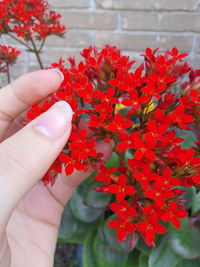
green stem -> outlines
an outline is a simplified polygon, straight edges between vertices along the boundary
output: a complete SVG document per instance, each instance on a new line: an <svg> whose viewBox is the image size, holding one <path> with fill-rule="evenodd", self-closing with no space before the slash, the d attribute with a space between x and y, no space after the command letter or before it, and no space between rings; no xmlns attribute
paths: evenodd
<svg viewBox="0 0 200 267"><path fill-rule="evenodd" d="M35 54L38 62L41 69L44 69L41 59L39 54L40 52L40 50L37 50L37 48L32 38L31 37L31 42L33 46L33 51Z"/></svg>
<svg viewBox="0 0 200 267"><path fill-rule="evenodd" d="M46 39L43 39L43 40L40 47L38 51L40 53L44 45Z"/></svg>
<svg viewBox="0 0 200 267"><path fill-rule="evenodd" d="M6 66L7 64L7 79L9 85L11 81L10 78L9 64L7 62Z"/></svg>
<svg viewBox="0 0 200 267"><path fill-rule="evenodd" d="M30 50L32 50L31 47L24 42L19 39L11 34L9 33L6 34L8 35L15 40L26 47Z"/></svg>

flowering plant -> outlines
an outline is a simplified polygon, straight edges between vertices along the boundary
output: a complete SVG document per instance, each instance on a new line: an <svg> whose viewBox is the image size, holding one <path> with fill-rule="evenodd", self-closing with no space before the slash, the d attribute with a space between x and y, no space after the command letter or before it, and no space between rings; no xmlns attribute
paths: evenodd
<svg viewBox="0 0 200 267"><path fill-rule="evenodd" d="M45 111L58 100L65 100L70 104L74 112L73 121L73 128L69 141L57 159L43 178L43 182L54 184L57 173L61 173L63 163L68 176L75 170L86 170L90 167L94 168L96 172L86 183L82 185L71 201L67 211L68 220L75 217L79 221L75 225L79 227L81 221L90 225L90 230L98 225L98 235L97 239L106 240L116 249L128 252L136 246L139 250L149 251L145 244L155 247L155 234L176 233L171 235L171 246L177 254L183 256L181 249L187 251L186 259L197 259L200 255L196 248L191 254L188 247L174 229L182 227L187 233L189 228L195 245L200 242L200 234L195 223L199 220L198 214L199 208L186 209L191 207L185 196L192 195L193 201L199 203L200 165L200 143L198 139L199 135L200 109L200 71L192 69L183 59L187 54L180 54L177 47L163 54L157 55L157 49L153 51L147 47L144 57L144 64L132 71L132 66L135 62L131 61L116 48L108 45L99 52L94 46L83 50L81 54L85 60L77 65L74 58L69 59L71 67L67 69L62 59L57 63L52 64L52 68L59 68L63 73L65 78L59 90L41 103L35 104L27 113L27 119L32 120ZM95 148L97 143L102 140L113 143L113 156L108 163L103 162L101 153L97 153ZM88 129L79 130L79 123L84 117L88 122ZM96 229L87 236L87 242L94 242L95 247L94 233ZM166 246L166 242L163 238L158 249ZM136 245L138 237L142 239ZM97 191L91 191L91 187ZM180 243L177 249L177 242Z"/></svg>
<svg viewBox="0 0 200 267"><path fill-rule="evenodd" d="M8 82L10 82L10 77L9 70L10 66L11 66L16 63L16 61L20 53L20 51L13 47L12 46L0 45L0 72L6 72L7 74Z"/></svg>
<svg viewBox="0 0 200 267"><path fill-rule="evenodd" d="M61 15L54 11L50 10L50 6L48 2L44 0L0 0L0 34L6 34L20 43L26 47L29 52L35 53L38 62L40 67L43 68L43 65L40 56L43 47L46 39L50 35L56 35L63 38L65 31L65 26L61 25L60 22Z"/></svg>

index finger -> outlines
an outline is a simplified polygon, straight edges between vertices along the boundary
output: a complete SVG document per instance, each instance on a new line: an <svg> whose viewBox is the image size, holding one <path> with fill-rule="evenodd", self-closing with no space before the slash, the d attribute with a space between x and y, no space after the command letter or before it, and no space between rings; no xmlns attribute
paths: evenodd
<svg viewBox="0 0 200 267"><path fill-rule="evenodd" d="M16 117L29 108L33 104L46 98L50 94L56 91L59 87L59 86L63 79L63 74L57 70L51 69L49 70L41 70L26 74L22 76L16 80L12 83L4 87L0 91L0 140L2 139L6 131L10 124Z"/></svg>

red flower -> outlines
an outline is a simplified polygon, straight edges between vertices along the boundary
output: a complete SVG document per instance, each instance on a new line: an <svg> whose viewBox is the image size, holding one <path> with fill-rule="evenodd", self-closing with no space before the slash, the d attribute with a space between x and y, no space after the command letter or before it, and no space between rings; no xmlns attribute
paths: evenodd
<svg viewBox="0 0 200 267"><path fill-rule="evenodd" d="M149 166L145 166L147 167L143 168L141 172L137 172L133 173L134 178L141 184L142 189L147 190L147 189L150 185L150 181L151 182L157 179L158 177L158 175L156 173L152 172L150 167Z"/></svg>
<svg viewBox="0 0 200 267"><path fill-rule="evenodd" d="M171 220L172 224L178 229L180 228L180 221L177 219L182 218L183 218L187 216L188 213L185 210L178 208L178 206L175 202L171 201L168 206L165 212L162 216L161 219L166 222Z"/></svg>
<svg viewBox="0 0 200 267"><path fill-rule="evenodd" d="M74 169L76 169L80 171L85 169L83 164L78 157L77 152L72 152L71 157L66 154L63 152L61 152L59 156L59 160L63 163L66 163L65 171L66 175L69 175L73 173Z"/></svg>
<svg viewBox="0 0 200 267"><path fill-rule="evenodd" d="M142 95L144 96L139 96L138 91L135 89L131 89L133 90L129 91L129 98L127 98L123 99L121 103L126 106L130 106L135 110L137 111L138 110L141 108L142 104L147 103L150 99L150 97L146 96Z"/></svg>
<svg viewBox="0 0 200 267"><path fill-rule="evenodd" d="M111 210L114 212L118 213L118 218L122 220L126 220L127 217L134 217L136 216L136 212L134 208L129 205L131 204L129 204L124 200L122 200L118 203L112 203L109 205Z"/></svg>
<svg viewBox="0 0 200 267"><path fill-rule="evenodd" d="M69 175L75 170L86 170L90 167L97 172L95 180L102 183L95 188L96 191L113 194L114 203L109 204L110 211L106 210L106 217L113 213L116 218L108 222L109 226L117 230L117 238L122 242L128 237L132 238L137 235L143 238L147 244L153 246L156 233L163 234L167 231L160 221L170 221L178 228L180 224L179 219L187 215L183 207L184 199L180 199L184 193L184 187L199 186L200 182L200 141L196 142L194 146L184 150L180 144L185 139L178 137L179 128L195 133L200 130L200 110L199 106L200 92L200 71L192 71L188 73L191 69L186 63L180 64L183 57L175 48L163 54L156 55L156 51L146 49L145 62L133 72L130 68L133 63L116 48L108 45L99 52L96 47L90 47L81 53L84 59L77 65L74 59L70 58L70 68L66 68L62 60L58 63L54 63L52 67L61 69L65 78L59 90L40 103L35 104L27 113L28 119L33 119L45 111L58 100L68 101L72 107L74 112L72 123L72 133L62 152L45 177L44 183L55 182L56 173L61 171L62 164L64 164L65 172ZM104 165L102 153L97 153L95 146L100 141L109 142L113 153L113 158L108 162L109 168ZM119 102L126 106L116 114L116 107ZM78 129L83 122L88 122L87 130ZM30 26L25 24L24 32ZM147 109L153 102L153 109ZM183 188L177 188L180 184Z"/></svg>
<svg viewBox="0 0 200 267"><path fill-rule="evenodd" d="M129 120L125 117L124 117L119 113L117 113L114 117L113 121L112 122L108 124L107 129L112 132L124 133L126 129L130 128L133 124L134 123L130 120Z"/></svg>
<svg viewBox="0 0 200 267"><path fill-rule="evenodd" d="M169 116L172 121L172 123L177 123L181 129L187 129L187 126L184 124L189 124L193 122L194 121L194 117L190 115L186 115L185 112L184 106L180 105L174 110L174 112L170 114L169 115Z"/></svg>
<svg viewBox="0 0 200 267"><path fill-rule="evenodd" d="M167 230L166 229L163 225L159 224L156 215L152 215L143 222L136 223L136 226L139 231L141 231L145 241L149 246L151 246L155 247L154 241L155 237L155 233L162 234L166 233Z"/></svg>
<svg viewBox="0 0 200 267"><path fill-rule="evenodd" d="M87 83L86 85L82 85L84 86L80 89L82 90L78 90L78 94L83 98L86 103L92 102L94 96L94 92L93 87L91 83Z"/></svg>
<svg viewBox="0 0 200 267"><path fill-rule="evenodd" d="M167 125L169 124L159 124L154 121L149 119L147 123L148 129L149 130L149 134L151 134L154 138L158 138L157 139L162 141L165 140L161 135L163 135L167 131L169 126Z"/></svg>
<svg viewBox="0 0 200 267"><path fill-rule="evenodd" d="M173 57L174 61L178 61L176 60L181 61L182 61L183 58L187 56L187 54L179 54L179 52L177 48L175 47L173 47L171 53L169 50L167 54L171 55Z"/></svg>
<svg viewBox="0 0 200 267"><path fill-rule="evenodd" d="M164 188L162 182L161 182L158 180L157 179L154 183L153 188L151 189L147 189L144 193L148 198L153 199L158 206L159 207L160 207L164 206L167 199L173 196L173 192L169 189Z"/></svg>
<svg viewBox="0 0 200 267"><path fill-rule="evenodd" d="M98 173L95 177L95 181L96 180L100 182L102 182L106 185L109 185L111 180L111 179L116 177L116 178L118 177L113 174L113 172L117 169L116 167L112 167L108 169L107 168L106 166L102 165L101 165L99 169ZM114 178L113 180L115 180Z"/></svg>
<svg viewBox="0 0 200 267"><path fill-rule="evenodd" d="M103 102L107 102L109 104L115 104L119 103L119 101L115 96L115 89L113 88L108 88L106 92L104 93L100 91L96 91L94 94L94 98L95 97Z"/></svg>
<svg viewBox="0 0 200 267"><path fill-rule="evenodd" d="M135 231L136 229L134 225L127 219L128 220L117 220L109 221L107 224L112 228L117 229L117 237L120 242L121 242L125 241L128 236L128 234L129 234Z"/></svg>
<svg viewBox="0 0 200 267"><path fill-rule="evenodd" d="M181 185L181 183L180 179L177 178L172 176L172 173L169 167L168 167L164 169L162 173L162 176L158 176L156 180L156 183L162 185L166 190L170 190L171 188L171 186L177 186Z"/></svg>
<svg viewBox="0 0 200 267"><path fill-rule="evenodd" d="M126 195L133 195L136 191L134 187L130 185L127 185L127 177L123 175L120 175L117 182L118 184L119 185L115 184L110 185L106 188L104 188L103 192L113 193L116 194L116 197L118 201L120 201L124 199Z"/></svg>
<svg viewBox="0 0 200 267"><path fill-rule="evenodd" d="M151 150L156 146L156 142L152 134L146 134L143 140L142 141L139 137L135 137L135 141L134 139L136 151L134 155L134 159L139 160L140 160L145 157L152 161L156 158L155 153Z"/></svg>
<svg viewBox="0 0 200 267"><path fill-rule="evenodd" d="M117 146L116 150L119 151L124 151L129 148L135 148L135 141L137 137L138 139L139 133L136 133L134 132L129 135L126 133L120 133L119 135L120 141L118 145Z"/></svg>
<svg viewBox="0 0 200 267"><path fill-rule="evenodd" d="M160 98L160 94L168 87L170 83L172 83L176 81L176 79L172 76L167 75L167 70L163 67L162 67L158 70L158 73L153 73L149 75L149 79L147 82L147 86L142 89L143 92L148 95L153 96L159 99Z"/></svg>
<svg viewBox="0 0 200 267"><path fill-rule="evenodd" d="M47 1L41 0L31 0L27 1L15 0L17 1L9 0L1 0L0 7L0 33L9 33L7 32L15 33L18 37L22 37L25 41L38 40L45 39L49 35L55 35L63 37L65 30L65 26L61 26L59 19L62 16L54 11L50 11L50 7Z"/></svg>
<svg viewBox="0 0 200 267"><path fill-rule="evenodd" d="M193 148L190 148L184 151L181 151L181 153L179 153L179 159L183 165L184 164L185 166L189 166L198 165L200 164L200 157L195 157L195 153Z"/></svg>
<svg viewBox="0 0 200 267"><path fill-rule="evenodd" d="M21 52L15 48L11 46L1 45L0 46L0 72L7 72L9 67L9 65L11 65L15 64L18 57Z"/></svg>

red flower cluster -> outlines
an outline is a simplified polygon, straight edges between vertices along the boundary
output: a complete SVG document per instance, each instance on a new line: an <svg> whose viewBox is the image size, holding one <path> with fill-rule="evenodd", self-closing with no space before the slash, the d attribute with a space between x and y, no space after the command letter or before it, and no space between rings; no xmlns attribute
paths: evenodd
<svg viewBox="0 0 200 267"><path fill-rule="evenodd" d="M117 229L117 236L119 241L123 241L129 236L141 236L149 246L154 246L155 233L162 234L167 231L162 222L171 222L176 228L180 227L179 219L187 216L181 197L185 192L177 186L189 187L200 184L200 144L198 140L195 146L188 149L183 149L180 144L185 140L177 136L177 130L200 130L200 72L192 70L187 63L181 63L186 54L179 54L178 50L174 48L162 55L156 55L156 51L147 48L144 57L145 63L135 70L130 70L135 61L129 61L128 56L123 56L116 47L106 46L99 53L95 47L83 50L84 61L76 65L74 58L68 59L71 64L69 69L65 68L63 60L58 63L54 63L52 67L61 69L65 78L58 92L52 95L44 102L36 104L26 113L30 121L46 110L54 103L59 100L65 100L70 104L74 112L73 123L73 130L69 141L60 155L43 179L45 183L54 182L55 174L61 172L61 165L64 164L67 176L71 174L74 169L81 170L87 170L90 165L97 171L96 179L103 185L95 188L97 191L106 192L116 195L116 201L110 204L110 209L116 214L115 219L108 222L109 227ZM95 145L100 140L113 143L113 153L117 154L119 159L119 166L107 168L102 161L102 155L96 152ZM88 118L89 133L85 130L79 130L78 125L83 116Z"/></svg>
<svg viewBox="0 0 200 267"><path fill-rule="evenodd" d="M53 11L49 10L50 7L47 1L43 0L0 0L0 33L15 33L18 37L22 37L26 41L36 40L40 40L44 39L49 35L57 35L63 37L65 30L65 26L61 25L59 20L61 15Z"/></svg>
<svg viewBox="0 0 200 267"><path fill-rule="evenodd" d="M13 65L16 61L20 53L16 48L9 46L4 45L0 45L0 72L7 72L8 70L9 65Z"/></svg>

